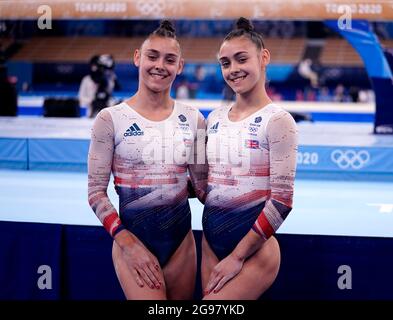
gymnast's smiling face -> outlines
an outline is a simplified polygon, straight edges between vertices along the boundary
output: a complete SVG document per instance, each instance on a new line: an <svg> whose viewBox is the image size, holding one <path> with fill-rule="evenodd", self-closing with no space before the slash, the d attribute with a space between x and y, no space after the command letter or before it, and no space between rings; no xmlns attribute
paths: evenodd
<svg viewBox="0 0 393 320"><path fill-rule="evenodd" d="M181 73L184 65L184 61L181 56L180 46L177 40L172 38L156 36L151 36L142 44L141 48L136 50L134 56L134 63L139 69L139 86L144 85L150 90L156 93L166 91L170 91L171 86L177 75Z"/></svg>
<svg viewBox="0 0 393 320"><path fill-rule="evenodd" d="M265 73L266 67L270 60L270 53L266 48L258 49L256 45L246 37L241 36L223 42L218 55L218 59L220 64L223 77L227 84L238 94L244 94L254 90L260 86L265 84Z"/></svg>

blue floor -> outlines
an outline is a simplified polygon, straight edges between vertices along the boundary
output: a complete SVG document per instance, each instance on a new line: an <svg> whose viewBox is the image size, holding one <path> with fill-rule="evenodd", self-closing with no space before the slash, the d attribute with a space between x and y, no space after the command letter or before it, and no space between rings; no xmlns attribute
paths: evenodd
<svg viewBox="0 0 393 320"><path fill-rule="evenodd" d="M393 182L347 181L309 180L296 179L295 187L294 208L277 233L291 234L330 235L376 237L393 237ZM36 171L0 170L0 221L15 221L53 223L76 225L101 225L90 208L87 201L87 175L83 173ZM193 230L201 230L201 219L203 207L196 199L190 199L193 217ZM109 196L117 208L117 196L111 182L108 189Z"/></svg>

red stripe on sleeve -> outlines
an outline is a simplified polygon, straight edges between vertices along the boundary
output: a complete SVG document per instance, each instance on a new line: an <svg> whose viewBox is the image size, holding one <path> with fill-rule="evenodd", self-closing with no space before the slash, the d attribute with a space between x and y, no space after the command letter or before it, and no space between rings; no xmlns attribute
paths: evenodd
<svg viewBox="0 0 393 320"><path fill-rule="evenodd" d="M105 229L112 235L111 232L111 228L113 224L119 217L117 213L115 211L104 218L103 224Z"/></svg>
<svg viewBox="0 0 393 320"><path fill-rule="evenodd" d="M257 220L264 233L267 239L268 238L274 233L274 230L267 219L263 211L262 212L259 216Z"/></svg>
<svg viewBox="0 0 393 320"><path fill-rule="evenodd" d="M252 230L257 233L260 237L264 238L264 236L258 228L258 227L255 223L252 227Z"/></svg>

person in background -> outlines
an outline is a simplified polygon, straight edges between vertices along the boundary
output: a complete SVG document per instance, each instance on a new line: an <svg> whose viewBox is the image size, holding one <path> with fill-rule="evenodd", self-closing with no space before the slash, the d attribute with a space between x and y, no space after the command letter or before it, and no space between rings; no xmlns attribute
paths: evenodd
<svg viewBox="0 0 393 320"><path fill-rule="evenodd" d="M190 93L189 86L188 82L186 78L183 78L178 86L176 90L176 99L189 99L190 97Z"/></svg>
<svg viewBox="0 0 393 320"><path fill-rule="evenodd" d="M190 98L194 99L197 98L198 93L205 87L206 73L205 67L202 65L197 65L195 68L194 73L192 77L192 79L190 79L189 87L190 93Z"/></svg>
<svg viewBox="0 0 393 320"><path fill-rule="evenodd" d="M299 63L298 69L298 73L304 78L309 80L310 84L313 88L317 88L318 86L319 81L318 77L318 73L314 71L312 67L313 63L311 59L307 58L306 58Z"/></svg>
<svg viewBox="0 0 393 320"><path fill-rule="evenodd" d="M321 88L320 89L318 93L317 100L321 102L328 102L332 101L332 96L330 95L329 88L325 86Z"/></svg>
<svg viewBox="0 0 393 320"><path fill-rule="evenodd" d="M334 91L333 101L336 102L346 102L347 100L347 98L345 92L345 88L341 83L337 85Z"/></svg>
<svg viewBox="0 0 393 320"><path fill-rule="evenodd" d="M115 100L113 99L112 94L115 88L119 88L119 84L114 70L115 64L113 57L108 54L104 54L100 55L96 55L92 57L89 64L90 68L89 74L84 77L81 82L78 95L80 106L87 108L87 117L94 118L98 112L104 108L115 104Z"/></svg>
<svg viewBox="0 0 393 320"><path fill-rule="evenodd" d="M17 81L16 77L8 77L8 70L5 64L0 64L0 116L17 116L17 96L16 81Z"/></svg>
<svg viewBox="0 0 393 320"><path fill-rule="evenodd" d="M359 102L359 88L355 86L351 86L349 89L349 95L350 101L355 103Z"/></svg>

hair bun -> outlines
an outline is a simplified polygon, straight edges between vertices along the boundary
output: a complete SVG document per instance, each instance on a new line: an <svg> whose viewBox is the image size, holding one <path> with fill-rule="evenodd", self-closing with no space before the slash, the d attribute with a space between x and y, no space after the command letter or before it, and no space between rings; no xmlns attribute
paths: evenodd
<svg viewBox="0 0 393 320"><path fill-rule="evenodd" d="M244 30L248 32L254 31L254 28L250 20L247 19L243 17L241 17L237 20L236 25L237 29Z"/></svg>
<svg viewBox="0 0 393 320"><path fill-rule="evenodd" d="M160 22L160 26L159 27L160 29L164 29L170 32L175 33L175 29L173 23L171 21L167 20L164 20Z"/></svg>

